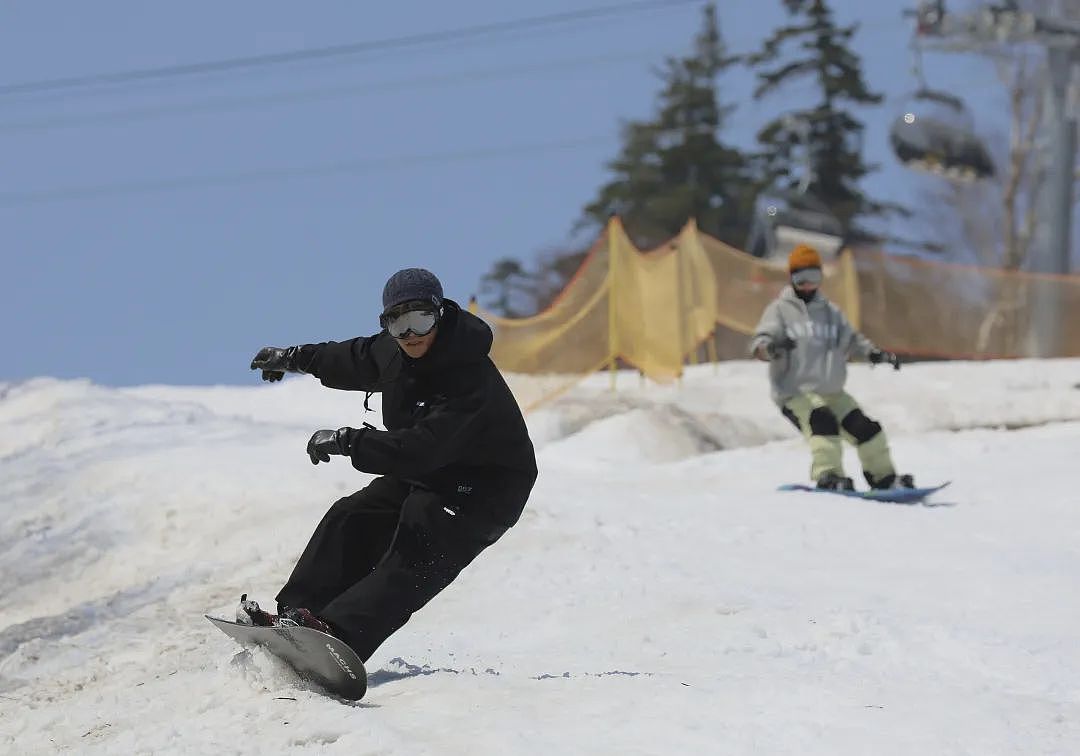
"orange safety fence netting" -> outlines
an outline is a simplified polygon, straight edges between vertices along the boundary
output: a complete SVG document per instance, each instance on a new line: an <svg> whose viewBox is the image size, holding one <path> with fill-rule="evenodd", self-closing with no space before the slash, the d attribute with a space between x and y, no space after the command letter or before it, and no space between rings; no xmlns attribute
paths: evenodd
<svg viewBox="0 0 1080 756"><path fill-rule="evenodd" d="M750 256L698 231L691 221L677 237L658 249L642 252L633 246L617 218L612 220L577 272L551 306L533 317L509 320L481 310L477 311L496 331L492 357L503 372L530 376L529 381L510 380L520 403L527 411L566 390L580 379L607 366L630 365L652 380L664 382L679 377L688 358L695 362L702 344L708 346L711 359L744 357L746 352L732 353L731 339L713 341L719 327L749 337L768 302L788 283L785 265ZM930 262L867 251L845 252L824 267L823 292L843 310L853 324L886 349L917 356L954 358L1080 355L1080 276L1044 276ZM728 344L718 356L716 344Z"/></svg>

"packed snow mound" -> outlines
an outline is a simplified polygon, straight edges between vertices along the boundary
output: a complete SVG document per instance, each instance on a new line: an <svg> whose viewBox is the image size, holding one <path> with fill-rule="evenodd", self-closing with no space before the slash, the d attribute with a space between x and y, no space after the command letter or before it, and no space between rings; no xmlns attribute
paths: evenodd
<svg viewBox="0 0 1080 756"><path fill-rule="evenodd" d="M698 423L682 414L656 408L630 410L594 421L559 443L546 447L544 459L585 466L601 463L628 463L645 464L670 462L717 450L722 447Z"/></svg>
<svg viewBox="0 0 1080 756"><path fill-rule="evenodd" d="M1080 420L1080 360L1023 361L906 364L900 371L861 364L850 364L847 388L868 414L883 423L890 435L940 430L1015 429L1068 420ZM675 445L682 450L704 438L701 451L754 446L798 436L788 421L783 418L770 398L766 364L737 360L721 364L689 367L681 381L665 386L642 382L635 373L621 372L613 393L608 375L590 376L573 390L530 415L529 422L538 447L573 436L592 424L625 413L635 413L634 418L650 417L645 428L665 428L660 433L670 440L673 428L682 428L686 436ZM605 442L605 431L597 431L597 441ZM517 376L515 386L528 381L528 377ZM658 419L667 413L673 417L669 423Z"/></svg>
<svg viewBox="0 0 1080 756"><path fill-rule="evenodd" d="M66 456L86 449L84 442L90 439L99 444L103 442L122 446L137 437L144 441L144 431L150 426L173 427L206 422L212 414L199 404L134 399L118 390L96 386L85 380L63 381L51 379L38 379L0 386L0 425L5 431L0 437L0 458L33 452L44 452Z"/></svg>

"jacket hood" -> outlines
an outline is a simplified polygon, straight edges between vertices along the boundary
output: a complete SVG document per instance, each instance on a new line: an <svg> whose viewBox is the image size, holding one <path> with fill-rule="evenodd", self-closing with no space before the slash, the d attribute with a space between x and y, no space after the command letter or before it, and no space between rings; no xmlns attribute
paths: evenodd
<svg viewBox="0 0 1080 756"><path fill-rule="evenodd" d="M454 300L443 299L443 315L438 327L436 339L429 352L422 357L414 360L403 354L406 360L423 372L437 371L482 361L488 356L493 342L493 333L485 322L471 313L463 310Z"/></svg>

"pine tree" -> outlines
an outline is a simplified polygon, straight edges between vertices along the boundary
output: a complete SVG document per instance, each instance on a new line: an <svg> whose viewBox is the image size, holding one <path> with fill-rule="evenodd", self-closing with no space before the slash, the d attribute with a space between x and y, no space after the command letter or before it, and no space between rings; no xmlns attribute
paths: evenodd
<svg viewBox="0 0 1080 756"><path fill-rule="evenodd" d="M492 269L481 278L481 295L487 308L505 317L516 318L530 314L533 310L533 277L522 265L520 261L512 258L502 258L494 263Z"/></svg>
<svg viewBox="0 0 1080 756"><path fill-rule="evenodd" d="M699 228L728 242L741 245L747 234L752 203L747 159L740 151L722 142L719 136L734 107L721 103L717 90L719 76L740 59L728 54L720 33L714 5L705 7L702 28L695 40L693 56L667 59L660 75L664 83L655 120L625 123L622 128L623 151L608 166L615 177L600 189L595 200L585 207L578 228L602 229L612 214L620 216L631 238L638 247L653 247L675 236L690 218L696 218Z"/></svg>
<svg viewBox="0 0 1080 756"><path fill-rule="evenodd" d="M846 225L859 216L879 214L894 207L872 201L859 188L859 180L878 167L864 162L862 155L863 124L844 106L877 104L883 98L870 90L862 75L860 58L848 47L859 25L838 27L825 0L782 0L793 20L792 24L776 30L765 42L760 52L750 57L749 62L756 67L768 67L758 71L755 98L760 99L784 86L806 79L812 80L819 101L807 109L791 111L767 124L757 135L763 151L759 157L764 184L793 189L800 183L804 169L800 164L800 157L808 162L811 172L808 192L818 198ZM778 62L784 47L797 49L796 57L782 63ZM809 155L799 155L804 148Z"/></svg>
<svg viewBox="0 0 1080 756"><path fill-rule="evenodd" d="M615 177L598 191L597 198L585 208L575 230L587 229L595 236L605 227L612 214L619 214L634 244L646 249L673 238L691 217L696 219L700 229L740 247L747 236L752 215L754 182L749 175L749 159L737 149L721 142L718 137L734 107L721 103L717 89L720 76L741 59L727 54L713 4L705 6L702 28L695 39L693 55L683 58L668 58L660 75L665 85L658 99L658 114L654 121L628 122L622 126L623 147L619 156L608 165ZM547 306L574 274L586 255L587 249L550 250L539 258L530 272L508 260L500 260L484 278L485 306L500 314L520 315L522 303L531 300L533 313Z"/></svg>

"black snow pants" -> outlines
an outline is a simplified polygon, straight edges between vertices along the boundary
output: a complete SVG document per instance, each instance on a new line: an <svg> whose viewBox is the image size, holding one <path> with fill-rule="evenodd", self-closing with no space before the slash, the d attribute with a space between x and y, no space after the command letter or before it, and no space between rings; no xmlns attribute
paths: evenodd
<svg viewBox="0 0 1080 756"><path fill-rule="evenodd" d="M457 511L449 498L394 478L378 477L365 488L334 503L316 529L287 582L276 597L278 607L305 607L325 621L366 662L383 641L407 622L411 615L444 589L482 551L501 537L508 527L476 512Z"/></svg>

